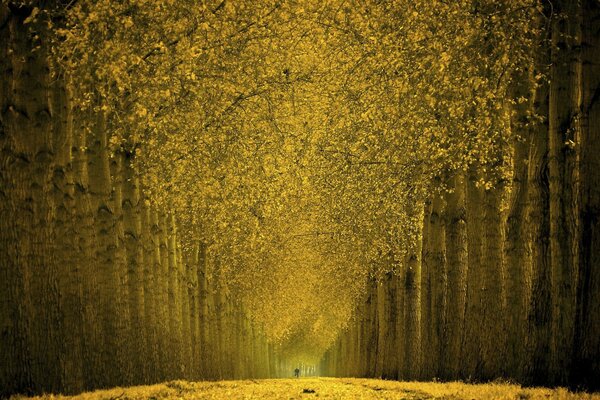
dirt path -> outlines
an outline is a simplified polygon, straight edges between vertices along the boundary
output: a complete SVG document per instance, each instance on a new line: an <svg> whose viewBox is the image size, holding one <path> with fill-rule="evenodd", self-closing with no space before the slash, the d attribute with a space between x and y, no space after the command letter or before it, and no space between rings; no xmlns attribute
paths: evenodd
<svg viewBox="0 0 600 400"><path fill-rule="evenodd" d="M197 382L175 381L154 385L112 389L85 393L72 398L96 400L122 400L145 399L151 400L172 399L303 399L403 399L411 400L434 399L456 400L461 399L588 399L600 400L600 394L574 394L563 389L523 388L517 385L499 384L472 385L455 382L449 383L415 382L400 382L369 379L335 378L301 378L295 379L250 380L209 382ZM63 398L62 396L42 397L49 399Z"/></svg>

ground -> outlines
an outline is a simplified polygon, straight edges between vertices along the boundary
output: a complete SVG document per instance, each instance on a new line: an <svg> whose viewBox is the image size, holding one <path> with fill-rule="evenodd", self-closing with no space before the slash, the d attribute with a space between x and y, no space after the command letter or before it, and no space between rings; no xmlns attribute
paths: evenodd
<svg viewBox="0 0 600 400"><path fill-rule="evenodd" d="M501 383L474 385L457 382L445 383L423 382L401 382L372 379L337 378L302 378L296 379L246 380L233 381L199 382L174 381L156 385L102 390L81 394L72 398L95 400L121 400L146 399L150 400L173 399L185 400L190 399L309 399L317 398L336 399L405 399L409 400L432 399L456 400L463 399L551 399L555 400L570 399L589 399L600 400L600 394L572 393L564 389L526 388L516 385ZM68 398L62 396L42 396L37 399L51 399Z"/></svg>

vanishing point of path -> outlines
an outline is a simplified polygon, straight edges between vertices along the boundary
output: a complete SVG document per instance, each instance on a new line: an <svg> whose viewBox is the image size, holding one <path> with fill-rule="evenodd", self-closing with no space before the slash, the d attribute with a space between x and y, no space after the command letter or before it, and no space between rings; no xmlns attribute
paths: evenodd
<svg viewBox="0 0 600 400"><path fill-rule="evenodd" d="M201 382L173 381L157 385L110 389L80 394L71 398L95 400L180 399L184 400L189 399L310 399L314 398L339 399L405 399L409 400L434 399L458 400L465 399L594 399L600 400L600 394L571 393L564 389L530 388L523 388L517 385L497 383L474 385L456 382L446 383L420 382L402 382L373 379L339 378L302 378L298 379L278 379ZM38 398L52 399L67 398L68 396L43 396Z"/></svg>

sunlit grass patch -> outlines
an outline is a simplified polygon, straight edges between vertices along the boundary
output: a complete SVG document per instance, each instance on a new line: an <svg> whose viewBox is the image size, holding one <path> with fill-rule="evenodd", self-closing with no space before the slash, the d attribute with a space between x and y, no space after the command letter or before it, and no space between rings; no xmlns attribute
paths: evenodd
<svg viewBox="0 0 600 400"><path fill-rule="evenodd" d="M180 380L153 385L122 388L118 387L110 389L84 393L75 396L47 395L34 398L47 400L69 398L88 400L151 400L174 399L309 399L313 398L344 399L404 399L409 400L441 399L448 400L477 399L506 399L523 400L546 399L559 400L582 399L600 399L600 394L574 393L562 388L553 389L545 388L525 388L516 384L498 382L483 384L469 384L461 382L403 382L373 379L343 378L302 378L298 379L279 379L202 382L191 382Z"/></svg>

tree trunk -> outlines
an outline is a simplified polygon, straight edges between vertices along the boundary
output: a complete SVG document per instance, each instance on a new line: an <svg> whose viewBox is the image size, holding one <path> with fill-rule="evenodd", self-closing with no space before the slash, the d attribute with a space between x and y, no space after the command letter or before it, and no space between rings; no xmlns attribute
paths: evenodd
<svg viewBox="0 0 600 400"><path fill-rule="evenodd" d="M408 249L405 262L404 290L405 294L404 306L405 310L405 327L404 348L405 360L403 377L407 379L418 379L420 375L422 362L421 331L421 269L422 237L419 237L414 245ZM416 211L419 223L418 226L421 226L423 219L423 207Z"/></svg>
<svg viewBox="0 0 600 400"><path fill-rule="evenodd" d="M163 376L160 380L171 379L175 379L177 370L174 359L173 336L171 329L171 313L173 312L170 303L169 294L170 276L168 238L168 219L164 214L157 211L156 222L159 247L159 265L157 271L157 275L159 278L159 315L160 325L159 329L161 337L161 345L159 349L161 356L161 366L163 370Z"/></svg>
<svg viewBox="0 0 600 400"><path fill-rule="evenodd" d="M506 337L506 372L508 376L517 380L523 379L524 374L523 370L525 361L525 330L528 311L527 294L530 290L531 270L531 257L527 250L527 233L525 223L529 212L528 193L529 184L527 179L528 157L531 139L531 132L527 125L531 122L528 116L532 106L531 102L517 101L511 121L511 127L514 136L513 143L513 174L505 232L505 238L504 257L505 261L506 305L507 311L505 315ZM513 97L517 99L531 97L530 77L532 70L525 70L521 75L516 77Z"/></svg>
<svg viewBox="0 0 600 400"><path fill-rule="evenodd" d="M122 209L125 253L126 259L128 298L130 317L130 334L128 352L131 356L133 377L131 381L137 384L147 382L148 373L147 368L150 366L144 356L147 352L149 344L147 339L148 325L145 310L144 275L145 263L151 260L144 260L144 255L142 223L142 212L139 179L136 175L131 164L131 154L117 154L122 163L123 187Z"/></svg>
<svg viewBox="0 0 600 400"><path fill-rule="evenodd" d="M127 260L123 219L123 198L124 164L123 155L119 152L110 156L109 164L111 173L112 190L111 191L110 203L113 207L113 219L114 232L116 236L116 247L113 249L108 249L111 253L117 277L116 298L117 303L116 306L119 311L117 324L122 335L117 337L119 353L117 361L121 363L122 372L120 378L120 384L125 385L131 385L133 373L132 366L132 344L133 338L131 328L131 319L129 298L128 291L128 278ZM107 155L110 154L110 149L107 149Z"/></svg>
<svg viewBox="0 0 600 400"><path fill-rule="evenodd" d="M530 206L527 222L529 229L529 241L532 257L532 283L531 302L528 319L528 351L531 355L527 357L529 364L525 369L528 376L528 381L535 384L543 384L547 383L550 364L551 332L551 300L550 249L549 238L550 232L549 209L548 154L548 121L536 125L532 132L532 138L528 164L528 178L529 186L528 199ZM548 104L549 98L547 82L540 82L535 93L534 108L539 115L548 115ZM538 69L548 64L548 55L543 48L537 61Z"/></svg>
<svg viewBox="0 0 600 400"><path fill-rule="evenodd" d="M428 285L428 290L422 286L422 310L426 310L426 314L422 314L421 326L423 333L423 379L431 379L440 376L444 348L441 345L444 335L444 320L446 313L446 289L445 240L445 231L443 214L444 210L443 200L437 193L432 199L429 213L425 220L424 233L427 232L427 239L423 236L423 277L428 274L428 278L423 278L423 282Z"/></svg>
<svg viewBox="0 0 600 400"><path fill-rule="evenodd" d="M163 227L159 213L152 207L148 210L150 216L153 254L152 257L153 263L155 300L154 304L155 308L156 322L155 328L156 334L158 363L155 365L157 380L161 381L167 379L169 374L168 355L169 355L167 338L168 330L166 288L167 277L164 268L163 259L163 255L166 251L163 242Z"/></svg>
<svg viewBox="0 0 600 400"><path fill-rule="evenodd" d="M189 290L190 282L188 276L188 264L183 257L181 246L177 237L176 243L178 258L178 267L180 306L181 318L180 327L182 360L181 360L184 370L181 377L189 380L191 379L192 365L192 356L191 333L190 304L190 295Z"/></svg>
<svg viewBox="0 0 600 400"><path fill-rule="evenodd" d="M377 287L377 311L379 324L378 325L378 351L376 376L380 376L385 379L397 379L398 373L397 368L396 337L397 313L395 290L396 286L396 278L393 272L388 272L381 279ZM343 337L349 336L349 331ZM343 357L348 357L345 353Z"/></svg>
<svg viewBox="0 0 600 400"><path fill-rule="evenodd" d="M60 303L60 258L63 254L54 239L55 225L64 215L56 216L56 201L58 196L53 191L53 178L58 179L56 172L67 165L56 165L55 149L55 145L65 145L66 133L64 124L53 124L53 118L59 112L53 101L61 98L61 93L53 92L50 73L48 22L43 14L29 23L25 22L34 9L34 4L4 2L0 7L0 29L3 39L0 48L0 68L4 74L0 88L0 218L0 289L2 293L0 316L0 395L18 392L28 393L59 390L62 386L61 360L65 360L61 355L62 349ZM34 30L40 34L33 36L30 30Z"/></svg>
<svg viewBox="0 0 600 400"><path fill-rule="evenodd" d="M207 271L206 244L202 241L200 241L198 251L198 266L197 277L199 284L199 307L200 341L201 363L200 367L202 372L202 377L212 377L209 370L210 354L210 334L209 325L210 321L209 316L209 307L208 303L209 297L209 285Z"/></svg>
<svg viewBox="0 0 600 400"><path fill-rule="evenodd" d="M550 381L554 384L564 385L568 381L573 351L577 251L573 243L578 242L578 232L576 212L577 206L576 196L578 183L575 174L577 170L577 143L575 122L579 115L579 94L578 53L580 36L578 14L578 6L576 1L558 1L553 4L555 16L552 20L551 36L552 34L549 107L549 143L550 229L552 303L552 341Z"/></svg>
<svg viewBox="0 0 600 400"><path fill-rule="evenodd" d="M83 359L84 331L83 295L82 268L77 247L80 228L77 224L77 213L75 199L72 150L73 146L73 116L66 82L60 79L55 82L55 93L52 113L54 114L54 146L56 154L56 163L53 176L53 193L56 210L53 235L54 241L58 241L55 246L58 265L60 265L58 280L60 295L60 308L61 320L60 324L62 339L62 347L60 351L61 393L80 393L86 388L83 373L84 363Z"/></svg>
<svg viewBox="0 0 600 400"><path fill-rule="evenodd" d="M145 318L146 342L145 356L144 361L147 365L146 374L148 383L156 382L160 380L161 373L159 363L159 340L160 334L158 329L159 323L158 316L160 305L158 302L159 293L158 288L158 282L160 278L157 273L158 261L160 258L157 253L158 247L154 240L153 212L145 199L140 198L140 204L142 220L142 232L141 241L143 245L144 256L143 271L144 312Z"/></svg>
<svg viewBox="0 0 600 400"><path fill-rule="evenodd" d="M180 291L180 279L181 275L180 266L180 262L177 252L177 231L173 214L167 216L164 220L165 227L167 235L168 269L168 292L169 326L170 356L172 359L172 364L171 377L174 379L182 377L184 367L182 349L182 325L183 319L181 313L181 303L182 297Z"/></svg>
<svg viewBox="0 0 600 400"><path fill-rule="evenodd" d="M423 349L427 349L427 354L423 359L421 379L430 379L435 376L434 369L436 368L435 363L437 358L435 352L432 348L433 339L431 335L433 334L432 325L432 309L433 305L432 294L432 281L434 278L431 268L433 263L432 254L435 250L433 250L433 241L430 235L432 234L431 229L434 228L435 223L431 223L432 215L434 220L438 217L433 215L436 211L433 210L433 201L429 199L425 202L424 211L424 223L422 227L423 247L422 255L421 294L421 338Z"/></svg>
<svg viewBox="0 0 600 400"><path fill-rule="evenodd" d="M199 275L200 263L199 254L200 250L198 241L197 240L192 251L191 260L188 272L190 283L189 291L190 301L189 315L190 321L190 336L192 351L192 370L191 374L193 380L197 380L202 379L201 362L202 364L202 349L201 326L201 319L200 288Z"/></svg>
<svg viewBox="0 0 600 400"><path fill-rule="evenodd" d="M117 219L114 194L112 190L107 140L106 117L101 113L96 115L96 122L92 129L92 134L89 147L89 186L97 238L96 257L98 271L96 272L98 289L99 316L101 321L102 348L101 371L96 371L101 388L125 383L124 376L127 372L126 363L126 351L124 339L127 334L125 322L126 314L123 308L123 289L121 280L120 261L116 256L115 250L120 246L116 223Z"/></svg>
<svg viewBox="0 0 600 400"><path fill-rule="evenodd" d="M483 190L475 185L480 176L472 169L467 180L466 186L467 242L468 259L467 282L467 294L465 308L465 326L462 344L462 358L461 379L479 379L482 363L482 332L483 298L484 277L483 267L483 242L482 238L484 231Z"/></svg>
<svg viewBox="0 0 600 400"><path fill-rule="evenodd" d="M581 161L580 175L581 179L581 188L579 224L582 234L579 250L579 270L577 292L575 352L573 383L586 385L589 389L596 390L600 389L600 334L600 241L600 156L600 83L600 4L594 0L583 0L582 47L582 70Z"/></svg>
<svg viewBox="0 0 600 400"><path fill-rule="evenodd" d="M501 210L501 204L503 188L500 183L496 183L496 187L484 191L483 229L484 228L482 263L483 284L481 297L482 305L481 325L482 331L481 343L482 365L479 374L483 379L488 380L501 376L505 357L503 353L505 337L504 325L503 270L503 237L502 232L503 226Z"/></svg>
<svg viewBox="0 0 600 400"><path fill-rule="evenodd" d="M85 387L89 389L100 387L101 383L98 371L102 371L102 336L101 317L99 313L99 294L97 280L98 265L96 256L97 240L91 196L89 190L87 144L88 146L87 127L83 125L84 117L80 109L74 109L74 131L73 138L74 142L73 155L75 214L75 223L77 227L76 248L79 255L76 260L87 260L80 264L81 276L82 319L83 342L82 346L83 367L82 374L85 380Z"/></svg>
<svg viewBox="0 0 600 400"><path fill-rule="evenodd" d="M451 179L446 196L446 231L445 242L447 262L447 275L448 279L447 288L447 313L445 321L445 338L443 346L445 350L443 359L442 378L449 379L457 379L459 375L459 367L461 363L461 343L464 331L464 323L467 288L466 284L467 268L467 237L465 199L465 184L463 175L457 174Z"/></svg>

